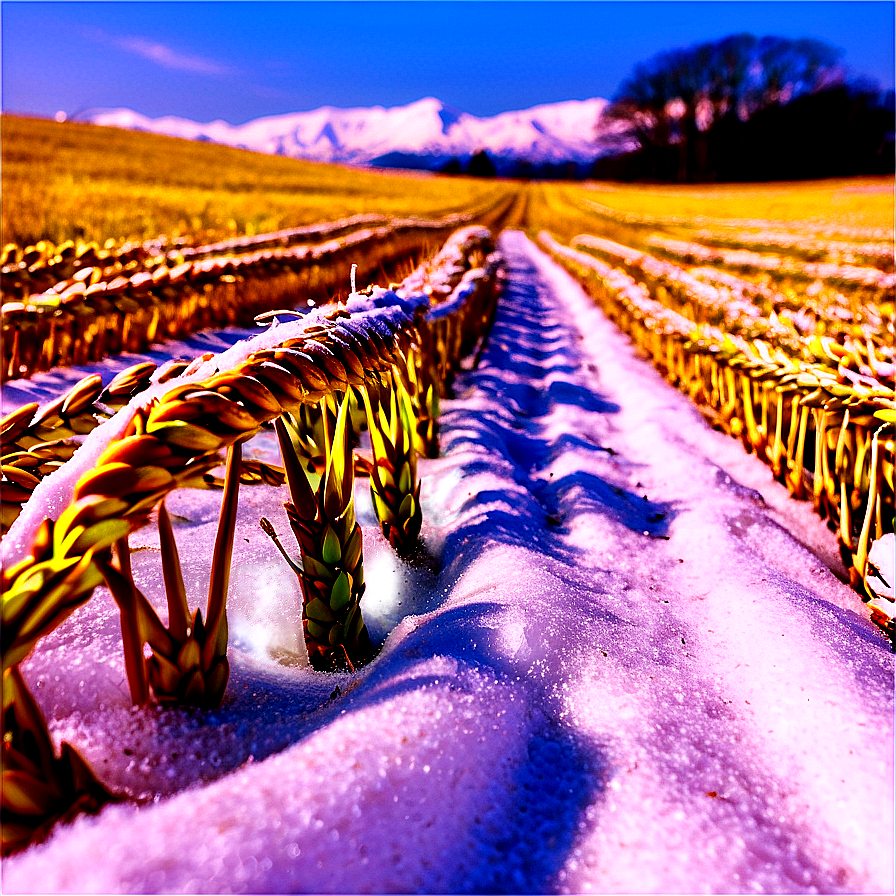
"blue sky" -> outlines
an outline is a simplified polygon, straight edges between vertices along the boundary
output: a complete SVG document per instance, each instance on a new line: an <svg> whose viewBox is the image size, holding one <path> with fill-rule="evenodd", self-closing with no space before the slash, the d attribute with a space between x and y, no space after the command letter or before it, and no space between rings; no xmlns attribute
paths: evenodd
<svg viewBox="0 0 896 896"><path fill-rule="evenodd" d="M401 105L429 95L478 116L544 103L611 95L635 64L661 51L739 32L822 39L843 50L842 62L851 74L872 78L886 89L894 86L894 3L857 0L822 2L648 2L435 2L214 2L2 2L2 109L49 117L61 110L70 116L85 108L125 106L151 116L174 114L205 121L220 117L235 124L263 115L333 106Z"/></svg>

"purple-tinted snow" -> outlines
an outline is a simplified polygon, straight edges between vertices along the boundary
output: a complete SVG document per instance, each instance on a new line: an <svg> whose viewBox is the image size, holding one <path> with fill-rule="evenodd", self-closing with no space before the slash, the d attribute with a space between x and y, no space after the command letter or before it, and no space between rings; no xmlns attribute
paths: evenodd
<svg viewBox="0 0 896 896"><path fill-rule="evenodd" d="M28 663L28 676L56 734L79 748L105 782L140 798L58 830L49 841L3 863L4 892L893 892L893 656L854 592L838 579L834 540L808 506L792 501L764 467L733 440L709 429L685 398L665 385L566 274L517 232L500 240L510 265L508 286L479 369L457 378L455 399L443 403L443 457L422 463L426 543L443 563L440 574L403 567L378 535L363 482L356 499L365 537L365 617L384 650L356 675L328 676L309 670L296 635L298 584L256 523L263 512L290 542L275 490L243 487L230 601L233 676L222 709L213 713L129 708L114 607L102 592L42 644ZM203 597L219 497L199 491L170 499L192 603ZM133 537L137 582L159 603L158 541L149 528ZM254 451L273 460L275 448L262 440Z"/></svg>

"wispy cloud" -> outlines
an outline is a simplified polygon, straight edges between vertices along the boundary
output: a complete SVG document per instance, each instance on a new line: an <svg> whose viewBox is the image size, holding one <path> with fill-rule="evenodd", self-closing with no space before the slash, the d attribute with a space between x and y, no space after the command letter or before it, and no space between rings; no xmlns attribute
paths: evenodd
<svg viewBox="0 0 896 896"><path fill-rule="evenodd" d="M138 36L127 36L111 35L100 29L90 29L89 37L105 44L114 46L139 56L167 69L197 74L217 76L235 74L237 69L215 60L196 54L181 51L162 43Z"/></svg>
<svg viewBox="0 0 896 896"><path fill-rule="evenodd" d="M199 55L183 53L163 44L139 37L120 37L116 42L121 48L134 53L158 64L163 67L170 69L201 74L216 75L227 74L231 72L230 67L211 59L206 58Z"/></svg>

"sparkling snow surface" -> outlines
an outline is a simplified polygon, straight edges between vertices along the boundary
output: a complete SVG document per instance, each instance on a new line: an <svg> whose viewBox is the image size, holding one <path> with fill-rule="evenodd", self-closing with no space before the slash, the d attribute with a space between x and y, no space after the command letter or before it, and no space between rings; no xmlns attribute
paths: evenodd
<svg viewBox="0 0 896 896"><path fill-rule="evenodd" d="M807 505L792 501L761 464L732 439L709 429L687 399L664 384L575 283L519 233L500 239L510 267L508 287L479 369L458 377L455 399L443 404L443 457L422 463L425 539L442 572L408 569L394 559L375 527L366 487L359 483L357 505L365 536L365 617L383 652L356 675L326 675L309 670L295 626L300 604L298 584L256 523L268 514L288 547L293 542L275 489L243 486L229 604L232 676L223 707L213 712L129 708L116 611L103 591L40 646L26 670L55 735L73 742L105 782L137 799L58 829L47 843L3 863L3 892L800 892L893 892L893 656L855 593L838 579L834 539ZM203 603L220 492L179 493L169 500L192 604ZM137 582L159 604L158 542L152 526L132 537ZM275 459L274 445L261 439L246 452Z"/></svg>

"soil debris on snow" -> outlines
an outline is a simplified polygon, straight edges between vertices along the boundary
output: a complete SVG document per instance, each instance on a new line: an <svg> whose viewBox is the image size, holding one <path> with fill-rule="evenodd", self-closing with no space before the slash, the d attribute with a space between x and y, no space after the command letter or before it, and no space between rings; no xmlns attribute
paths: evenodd
<svg viewBox="0 0 896 896"><path fill-rule="evenodd" d="M441 571L409 570L390 554L361 495L358 500L369 573L364 615L383 648L375 663L355 675L322 675L303 665L288 618L298 613L298 588L256 523L280 501L274 490L242 489L231 602L233 676L223 708L212 713L129 707L112 601L100 594L39 646L25 671L55 733L81 750L101 779L139 799L59 828L47 843L3 862L6 892L880 892L893 890L893 656L854 592L838 578L833 539L808 505L800 505L735 441L710 429L687 400L664 383L571 279L520 233L508 232L499 241L510 267L507 288L478 369L460 376L443 408L443 456L421 464L426 546L441 558ZM206 578L215 521L202 493L172 499L191 594ZM156 601L148 559L157 548L150 534L135 536L135 575Z"/></svg>

